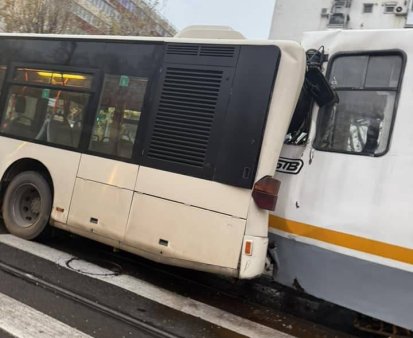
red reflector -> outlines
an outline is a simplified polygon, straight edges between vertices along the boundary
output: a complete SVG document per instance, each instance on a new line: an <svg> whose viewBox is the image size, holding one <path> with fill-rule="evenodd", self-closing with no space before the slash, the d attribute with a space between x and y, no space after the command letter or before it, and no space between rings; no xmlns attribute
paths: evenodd
<svg viewBox="0 0 413 338"><path fill-rule="evenodd" d="M275 179L270 176L265 176L256 182L253 189L252 196L256 204L259 208L272 211L275 210L278 194L281 182Z"/></svg>

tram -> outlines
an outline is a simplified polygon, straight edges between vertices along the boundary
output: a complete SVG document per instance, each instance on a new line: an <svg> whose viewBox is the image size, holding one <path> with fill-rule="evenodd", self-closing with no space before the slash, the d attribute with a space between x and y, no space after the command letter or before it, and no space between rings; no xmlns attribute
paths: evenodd
<svg viewBox="0 0 413 338"><path fill-rule="evenodd" d="M279 282L317 297L384 321L413 330L413 247L412 206L413 179L410 171L413 167L413 139L411 129L413 122L413 101L411 96L413 77L413 30L399 30L306 32L302 44L306 50L315 50L324 55L320 64L340 101L336 103L311 109L311 100L299 106L294 115L279 160L275 177L281 182L278 204L269 219L271 255L276 263L274 278Z"/></svg>

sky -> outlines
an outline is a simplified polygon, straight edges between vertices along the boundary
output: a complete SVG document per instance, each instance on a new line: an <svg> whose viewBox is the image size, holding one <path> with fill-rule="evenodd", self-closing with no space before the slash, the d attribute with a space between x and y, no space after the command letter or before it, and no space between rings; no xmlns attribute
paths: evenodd
<svg viewBox="0 0 413 338"><path fill-rule="evenodd" d="M268 39L274 7L275 0L162 0L160 6L160 12L176 27L178 31L190 25L222 25L229 26L239 31L248 38L253 39Z"/></svg>

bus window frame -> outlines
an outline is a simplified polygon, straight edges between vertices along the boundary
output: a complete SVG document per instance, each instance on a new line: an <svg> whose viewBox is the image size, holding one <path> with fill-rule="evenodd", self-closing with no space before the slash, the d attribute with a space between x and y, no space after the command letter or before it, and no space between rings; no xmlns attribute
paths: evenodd
<svg viewBox="0 0 413 338"><path fill-rule="evenodd" d="M368 50L358 51L338 52L332 55L331 59L329 60L326 74L326 78L330 83L330 77L335 60L340 57L357 56L366 56L370 57L381 56L400 56L402 61L401 66L400 75L397 87L390 89L396 93L391 122L386 148L382 153L376 154L361 152L355 152L339 150L323 149L317 146L316 141L320 128L321 116L320 112L323 113L324 107L318 109L316 123L314 140L312 142L312 147L316 150L331 153L336 153L349 155L364 156L378 158L386 155L389 151L391 146L393 131L398 109L398 105L402 88L407 60L407 56L406 52L400 49L389 49L387 50L374 50L370 51ZM389 91L390 87L369 87L368 91ZM340 90L353 91L360 91L360 88L344 87L340 88Z"/></svg>
<svg viewBox="0 0 413 338"><path fill-rule="evenodd" d="M162 75L165 71L165 65L162 64L159 72L148 79L146 90L144 97L139 124L137 130L134 146L132 151L132 155L131 159L139 165L142 165L144 158L144 150L145 142L148 136L148 128L150 127L151 119L151 109L155 103L154 102L157 96L156 95L160 87ZM163 51L165 54L166 50L166 46Z"/></svg>
<svg viewBox="0 0 413 338"><path fill-rule="evenodd" d="M85 153L84 148L85 139L89 137L92 128L89 125L90 115L94 117L95 114L91 113L96 107L96 98L101 86L101 70L81 67L64 66L44 64L30 63L12 62L7 65L6 75L4 81L0 98L0 113L2 118L6 105L10 87L15 86L26 86L38 88L46 88L56 90L61 90L79 93L85 93L90 95L89 100L85 108L85 114L82 127L80 139L78 147L73 147L49 143L45 141L32 139L14 135L6 134L0 130L0 136L19 140L41 145L77 152L81 153ZM22 68L35 69L56 72L72 72L89 75L93 76L91 86L90 88L82 88L58 86L47 84L14 80L13 77L17 68Z"/></svg>
<svg viewBox="0 0 413 338"><path fill-rule="evenodd" d="M123 157L117 155L107 154L95 151L89 149L89 146L93 131L94 123L100 107L100 103L103 92L104 82L106 73L102 70L100 73L101 79L100 77L99 89L94 98L96 101L94 107L94 112L88 116L88 124L85 123L85 127L88 131L88 135L80 142L81 148L81 153L88 155L129 163L137 165L141 165L142 163L143 156L142 152L144 143L146 138L146 132L150 117L150 112L151 102L154 98L153 94L156 90L157 86L159 86L159 76L147 77L147 84L141 110L141 114L132 150L132 154L130 158ZM108 75L112 75L121 76L122 74L111 74ZM134 74L129 76L135 76Z"/></svg>

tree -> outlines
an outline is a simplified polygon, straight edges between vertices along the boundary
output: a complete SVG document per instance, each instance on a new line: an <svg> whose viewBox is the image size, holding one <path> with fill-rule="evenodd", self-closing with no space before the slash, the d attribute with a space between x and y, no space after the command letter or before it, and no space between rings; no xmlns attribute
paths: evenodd
<svg viewBox="0 0 413 338"><path fill-rule="evenodd" d="M2 17L5 31L9 32L28 33L33 33L56 34L67 33L74 24L74 17L72 13L73 2L69 0L63 0L59 1L53 0L3 0L3 4L0 9L0 17Z"/></svg>

